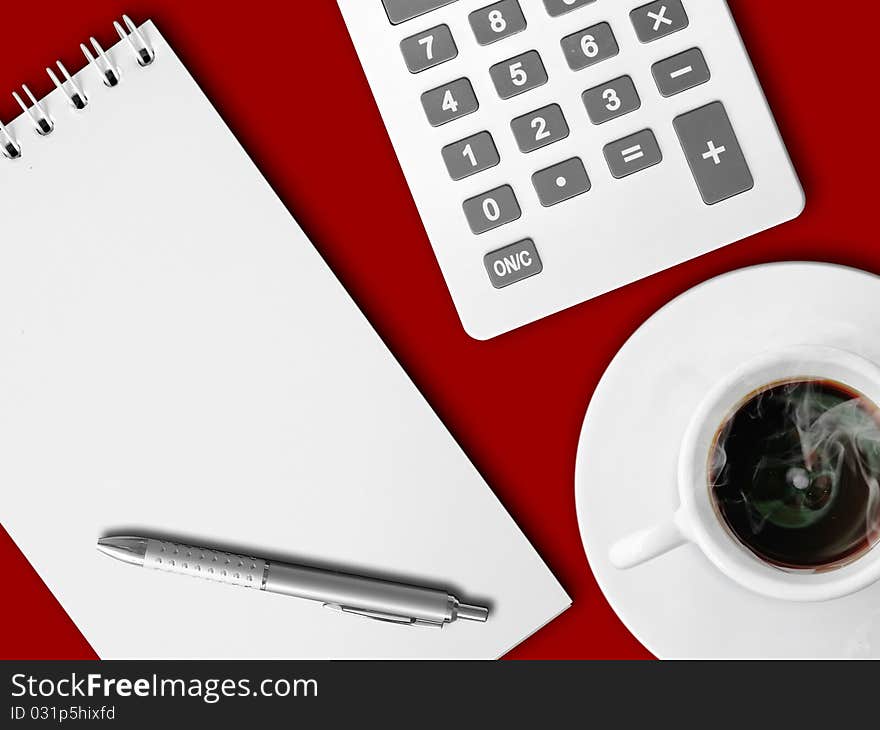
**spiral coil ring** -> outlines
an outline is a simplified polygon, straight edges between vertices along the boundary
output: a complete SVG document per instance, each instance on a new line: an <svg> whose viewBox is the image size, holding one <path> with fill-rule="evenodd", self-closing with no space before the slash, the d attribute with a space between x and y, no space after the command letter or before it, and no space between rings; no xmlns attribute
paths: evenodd
<svg viewBox="0 0 880 730"><path fill-rule="evenodd" d="M124 26L117 21L114 26L120 38L126 42L135 55L139 66L148 67L155 59L155 53L144 36L128 15L122 15ZM13 92L13 96L33 125L38 135L47 136L53 132L55 124L44 105L36 98L27 85L21 85L27 100L22 99L18 92ZM112 88L118 85L122 79L120 73L96 38L90 37L89 41L93 49L94 53L83 43L80 47L89 64L93 65L100 72L105 85ZM45 69L52 82L67 98L74 110L80 111L85 109L90 101L82 89L60 61L55 63L63 77L62 81L50 67ZM15 139L4 124L0 120L0 151L7 159L16 160L22 156L21 144Z"/></svg>

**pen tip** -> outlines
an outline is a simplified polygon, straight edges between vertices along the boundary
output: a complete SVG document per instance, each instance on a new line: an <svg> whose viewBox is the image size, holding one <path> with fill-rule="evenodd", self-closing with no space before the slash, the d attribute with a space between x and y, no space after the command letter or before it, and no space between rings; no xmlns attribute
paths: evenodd
<svg viewBox="0 0 880 730"><path fill-rule="evenodd" d="M132 565L143 566L146 553L147 542L145 538L123 536L101 537L97 542L97 549L105 555Z"/></svg>

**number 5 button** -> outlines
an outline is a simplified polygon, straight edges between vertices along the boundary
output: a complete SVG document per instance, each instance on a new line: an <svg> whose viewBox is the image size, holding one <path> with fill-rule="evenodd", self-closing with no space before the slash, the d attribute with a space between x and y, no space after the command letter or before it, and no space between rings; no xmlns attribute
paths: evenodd
<svg viewBox="0 0 880 730"><path fill-rule="evenodd" d="M548 77L542 61L538 52L533 50L499 63L490 68L490 74L499 95L502 99L508 99L547 83Z"/></svg>
<svg viewBox="0 0 880 730"><path fill-rule="evenodd" d="M463 205L464 213L472 231L479 235L517 219L521 216L521 210L512 188L508 185L504 185L465 201Z"/></svg>

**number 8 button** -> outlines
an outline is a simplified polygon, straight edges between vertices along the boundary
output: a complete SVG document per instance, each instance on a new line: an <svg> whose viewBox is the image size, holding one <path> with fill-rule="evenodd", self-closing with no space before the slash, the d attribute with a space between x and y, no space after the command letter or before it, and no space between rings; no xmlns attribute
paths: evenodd
<svg viewBox="0 0 880 730"><path fill-rule="evenodd" d="M526 29L527 23L517 0L503 0L473 12L469 16L470 23L477 41L481 45L488 45Z"/></svg>

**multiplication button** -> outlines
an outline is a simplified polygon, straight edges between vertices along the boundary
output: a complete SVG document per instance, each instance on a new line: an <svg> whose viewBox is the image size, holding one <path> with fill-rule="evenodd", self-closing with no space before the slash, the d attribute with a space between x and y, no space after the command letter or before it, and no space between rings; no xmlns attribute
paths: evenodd
<svg viewBox="0 0 880 730"><path fill-rule="evenodd" d="M489 253L484 258L484 264L492 284L497 289L501 289L541 273L543 266L537 250L532 239L525 239L516 243Z"/></svg>
<svg viewBox="0 0 880 730"><path fill-rule="evenodd" d="M703 199L707 205L712 205L752 189L754 185L754 180L722 102L715 102L677 117L674 121L674 126Z"/></svg>
<svg viewBox="0 0 880 730"><path fill-rule="evenodd" d="M648 43L686 28L689 24L689 20L681 0L660 0L637 8L630 13L631 20L640 42Z"/></svg>

